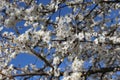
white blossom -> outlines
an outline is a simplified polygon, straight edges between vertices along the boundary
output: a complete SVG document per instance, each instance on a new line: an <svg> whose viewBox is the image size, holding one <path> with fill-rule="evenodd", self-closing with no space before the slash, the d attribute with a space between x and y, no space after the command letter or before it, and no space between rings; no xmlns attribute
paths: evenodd
<svg viewBox="0 0 120 80"><path fill-rule="evenodd" d="M80 34L76 34L76 38L79 38L77 39L82 40L84 38L84 34L82 33L78 33Z"/></svg>
<svg viewBox="0 0 120 80"><path fill-rule="evenodd" d="M78 72L74 72L76 73L72 73L71 76L63 77L63 80L81 80L81 77L82 73Z"/></svg>
<svg viewBox="0 0 120 80"><path fill-rule="evenodd" d="M97 38L94 40L95 45L96 44L100 43L99 42Z"/></svg>
<svg viewBox="0 0 120 80"><path fill-rule="evenodd" d="M38 23L34 23L33 26L34 28L38 27Z"/></svg>
<svg viewBox="0 0 120 80"><path fill-rule="evenodd" d="M120 51L120 32L119 28L120 24L120 18L119 20L120 10L119 12L120 5L117 0L116 1L102 0L83 0L52 0L46 3L42 3L37 0L0 0L0 80L12 80L21 78L25 79L26 78L32 79L32 78L36 80L40 78L43 80L51 79L52 80L57 80L62 78L62 80L84 80L84 77L91 80L92 79L96 80L100 78L110 80L111 77L119 78L117 74L113 74L117 71L119 71L120 57L119 55ZM25 56L26 60L34 58L33 62L24 63L26 64L20 63L16 63L21 65L16 65L15 60L19 59L18 55L23 53L23 57L24 57L24 54L27 54L33 58L29 58ZM103 76L99 75L98 71L104 73L108 73ZM22 62L23 58L21 58L20 57L20 61ZM106 69L105 72L102 70ZM99 28L100 29L96 29L96 27ZM111 68L113 69L108 69Z"/></svg>
<svg viewBox="0 0 120 80"><path fill-rule="evenodd" d="M28 34L23 34L19 36L18 39L20 41L24 42L29 40L29 38Z"/></svg>
<svg viewBox="0 0 120 80"><path fill-rule="evenodd" d="M83 66L84 61L82 60L77 59L77 57L76 57L73 62L72 65L72 70L75 71L81 71Z"/></svg>
<svg viewBox="0 0 120 80"><path fill-rule="evenodd" d="M54 63L55 65L60 63L60 59L57 55L57 57L54 57L53 61L53 65Z"/></svg>
<svg viewBox="0 0 120 80"><path fill-rule="evenodd" d="M42 35L43 37L43 41L49 43L50 41L50 32L46 32L46 34Z"/></svg>
<svg viewBox="0 0 120 80"><path fill-rule="evenodd" d="M105 42L105 37L104 36L100 36L99 39L100 42Z"/></svg>
<svg viewBox="0 0 120 80"><path fill-rule="evenodd" d="M31 7L25 10L27 11L24 11L28 14L31 14L34 9L34 6Z"/></svg>
<svg viewBox="0 0 120 80"><path fill-rule="evenodd" d="M8 28L9 27L15 26L14 20L15 22L14 18L11 19L7 19L5 20L5 24Z"/></svg>

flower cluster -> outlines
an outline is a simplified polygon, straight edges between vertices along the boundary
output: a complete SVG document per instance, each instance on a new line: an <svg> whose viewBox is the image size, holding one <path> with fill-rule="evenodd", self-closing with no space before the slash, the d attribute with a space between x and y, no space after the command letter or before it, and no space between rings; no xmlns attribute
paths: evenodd
<svg viewBox="0 0 120 80"><path fill-rule="evenodd" d="M110 68L120 64L119 60L120 60L119 52L120 52L120 30L119 18L120 14L119 10L120 6L118 3L119 1L113 1L106 0L102 1L92 0L87 1L85 0L52 0L47 4L43 4L36 0L0 0L0 11L0 80L12 80L18 77L24 77L21 79L30 79L33 77L38 78L43 80L47 79L54 80L52 79L59 80L63 75L63 80L85 80L80 76L85 76L91 78L100 79L102 74L103 78L104 79L107 74L103 74L103 73L108 73L99 70L104 68L102 67L106 67L110 66ZM34 55L37 59L35 63L36 64L28 63L28 65L16 67L11 62L15 57L22 53L26 53L30 55ZM41 62L39 64L43 66L37 66L37 62ZM101 73L98 77L98 71ZM85 65L86 62L90 65ZM108 71L109 74L112 71ZM64 10L65 12L67 14L64 14ZM111 68L107 70L112 70ZM112 1L114 4L111 4ZM87 74L83 74L83 72Z"/></svg>

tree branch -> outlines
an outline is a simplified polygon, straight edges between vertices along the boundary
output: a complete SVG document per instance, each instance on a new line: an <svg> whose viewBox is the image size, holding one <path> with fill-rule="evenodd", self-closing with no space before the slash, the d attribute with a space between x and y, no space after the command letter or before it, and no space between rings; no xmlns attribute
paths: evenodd
<svg viewBox="0 0 120 80"><path fill-rule="evenodd" d="M102 1L99 3L108 3L106 4L115 3L119 3L120 1L118 0L114 0L116 1Z"/></svg>
<svg viewBox="0 0 120 80"><path fill-rule="evenodd" d="M82 72L85 73L81 76L89 76L93 74L100 73L105 74L103 73L111 72L120 71L120 66L116 66L118 67L107 67L98 69L92 70L86 71L88 72Z"/></svg>
<svg viewBox="0 0 120 80"><path fill-rule="evenodd" d="M33 73L29 73L17 74L9 76L11 80L12 79L16 77L20 77L31 76L48 76L50 74L43 72L31 72ZM6 78L6 76L2 78L2 80L6 80L6 79L8 76Z"/></svg>
<svg viewBox="0 0 120 80"><path fill-rule="evenodd" d="M30 49L33 54L45 62L45 64L53 68L54 68L49 62L48 60L39 54L37 53L32 49Z"/></svg>

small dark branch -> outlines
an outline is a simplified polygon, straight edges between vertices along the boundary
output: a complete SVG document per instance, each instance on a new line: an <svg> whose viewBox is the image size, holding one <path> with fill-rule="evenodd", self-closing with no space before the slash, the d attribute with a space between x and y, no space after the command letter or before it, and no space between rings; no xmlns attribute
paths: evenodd
<svg viewBox="0 0 120 80"><path fill-rule="evenodd" d="M67 37L66 37L62 39L54 39L50 41L60 42L59 43L66 41L67 41Z"/></svg>
<svg viewBox="0 0 120 80"><path fill-rule="evenodd" d="M28 76L30 77L26 77L22 80L28 80L33 76Z"/></svg>
<svg viewBox="0 0 120 80"><path fill-rule="evenodd" d="M60 39L62 40L57 39L52 40L50 41L59 41L57 42L62 41L67 41L64 39Z"/></svg>
<svg viewBox="0 0 120 80"><path fill-rule="evenodd" d="M98 42L99 45L104 44L109 45L107 44L112 45L116 45L114 46L120 45L120 43L119 42L113 43L113 41L108 41L110 42ZM93 43L94 45L94 41L89 41L85 40L87 41L83 40L80 40L80 42L89 43Z"/></svg>
<svg viewBox="0 0 120 80"><path fill-rule="evenodd" d="M118 0L114 0L116 1L102 1L99 3L108 3L106 4L115 3L119 3L120 1Z"/></svg>
<svg viewBox="0 0 120 80"><path fill-rule="evenodd" d="M98 5L97 3L89 12L88 14L84 16L84 18L88 17L93 11L94 9L95 11L95 9Z"/></svg>
<svg viewBox="0 0 120 80"><path fill-rule="evenodd" d="M17 27L15 25L14 29L17 35L20 35L20 33Z"/></svg>
<svg viewBox="0 0 120 80"><path fill-rule="evenodd" d="M114 72L120 71L120 66L116 66L118 67L108 67L97 69L93 69L86 71L77 71L82 73L81 77L85 77L86 79L90 76L94 74L101 73L102 75L100 76L104 76L105 73ZM61 71L60 76L63 76L64 72L62 72ZM69 74L73 73L74 72L70 71Z"/></svg>
<svg viewBox="0 0 120 80"><path fill-rule="evenodd" d="M40 59L44 61L46 65L50 66L50 67L54 68L49 62L49 61L38 53L36 52L32 49L30 49L32 53Z"/></svg>
<svg viewBox="0 0 120 80"><path fill-rule="evenodd" d="M88 72L82 72L86 74L81 75L84 76L89 76L93 74L100 73L104 74L108 72L111 72L120 71L120 66L116 67L109 67L103 68L92 70L86 71Z"/></svg>
<svg viewBox="0 0 120 80"><path fill-rule="evenodd" d="M108 36L113 36L118 27L113 28L108 34L105 35Z"/></svg>
<svg viewBox="0 0 120 80"><path fill-rule="evenodd" d="M103 80L104 74L103 72L100 77L100 80Z"/></svg>
<svg viewBox="0 0 120 80"><path fill-rule="evenodd" d="M30 73L20 74L12 75L12 77L18 77L31 76L42 76L40 75L44 76L42 75L47 76L50 74L43 72L37 72L39 73L35 72L34 73Z"/></svg>
<svg viewBox="0 0 120 80"><path fill-rule="evenodd" d="M9 79L14 79L15 77L19 77L32 76L48 76L50 74L43 72L32 72L34 73L29 73L17 74L9 76L2 77L4 78L1 80L6 80L7 77L11 78Z"/></svg>
<svg viewBox="0 0 120 80"><path fill-rule="evenodd" d="M36 56L43 61L44 61L44 63L48 66L53 68L53 69L55 68L51 65L53 64L49 64L51 63L44 57L39 54L41 53L37 53L34 49L31 49L29 45L28 46L26 42L26 46L33 54L34 55ZM37 44L36 43L36 45L37 45Z"/></svg>
<svg viewBox="0 0 120 80"><path fill-rule="evenodd" d="M33 0L29 0L31 1L27 4L28 6L31 5Z"/></svg>
<svg viewBox="0 0 120 80"><path fill-rule="evenodd" d="M110 45L116 45L114 46L120 45L120 43L119 42L113 43L113 41L108 41L110 42L98 42L99 45L103 44ZM79 42L85 43L89 43L94 44L94 41L88 40L79 40ZM63 39L59 39L53 40L50 41L62 42L67 41L67 38Z"/></svg>
<svg viewBox="0 0 120 80"><path fill-rule="evenodd" d="M97 3L88 13L88 14L84 16L83 20L85 20L95 9L98 5ZM78 25L83 21L81 21L76 24ZM81 30L85 28L84 26Z"/></svg>

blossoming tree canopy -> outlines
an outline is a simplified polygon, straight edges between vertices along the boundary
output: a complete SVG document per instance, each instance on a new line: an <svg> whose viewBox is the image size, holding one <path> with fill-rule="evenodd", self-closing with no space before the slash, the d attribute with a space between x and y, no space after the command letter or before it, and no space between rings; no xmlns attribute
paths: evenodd
<svg viewBox="0 0 120 80"><path fill-rule="evenodd" d="M45 4L37 0L0 0L0 80L20 80L18 79L27 80L32 80L30 79L39 80L96 80L119 80L120 78L120 48L120 0L53 0L49 1ZM19 66L11 62L16 59L20 54L28 54L32 56L36 59L38 59L38 61L41 66L39 66L34 63L28 63L27 65L20 67L24 62L19 64ZM22 61L22 56L21 59ZM27 61L27 56L26 59Z"/></svg>

